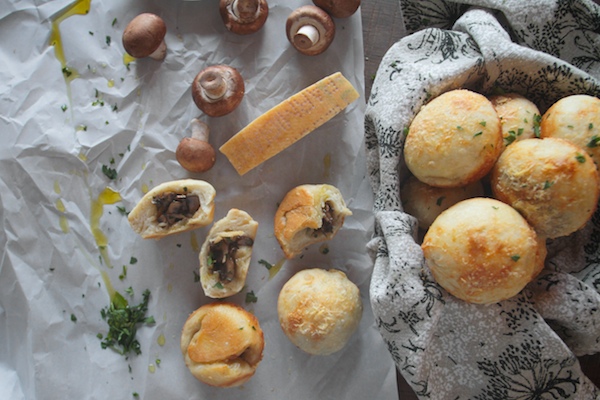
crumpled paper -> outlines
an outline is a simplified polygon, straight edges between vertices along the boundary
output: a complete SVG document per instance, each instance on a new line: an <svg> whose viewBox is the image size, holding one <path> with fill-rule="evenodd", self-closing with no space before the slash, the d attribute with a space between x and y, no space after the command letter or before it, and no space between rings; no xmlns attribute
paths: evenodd
<svg viewBox="0 0 600 400"><path fill-rule="evenodd" d="M458 3L439 1L402 1L401 5L406 29L411 33L391 47L381 62L367 107L365 120L368 167L375 199L376 233L369 246L375 265L371 285L371 301L377 325L400 372L420 398L445 399L506 399L539 398L600 399L600 390L582 373L576 356L600 352L600 273L599 254L600 211L584 228L572 235L548 243L549 251L544 271L516 297L493 305L468 304L450 295L436 283L425 264L419 242L416 219L403 212L400 185L408 173L402 156L403 132L423 104L443 92L462 87L486 93L498 90L519 92L536 103L542 113L555 101L569 94L581 93L600 96L600 73L597 53L599 38L597 30L600 7L589 1L554 2L489 0Z"/></svg>
<svg viewBox="0 0 600 400"><path fill-rule="evenodd" d="M316 57L303 56L288 44L284 31L286 16L304 1L270 1L270 15L261 32L241 37L225 30L215 1L25 1L5 3L0 9L1 54L4 66L0 71L0 128L4 142L0 148L0 345L0 399L30 399L181 398L352 399L397 397L395 367L375 327L368 294L372 263L365 249L373 228L372 197L366 176L363 136L364 96L306 138L241 178L219 152L215 168L204 174L190 174L180 167L173 154L179 141L190 134L189 123L195 116L208 123L215 149L261 114L293 94L331 73L341 71L362 95L364 78L360 13L337 22L337 35L328 52ZM142 239L131 230L125 215L149 189L166 181L191 177L208 181L217 189L215 221L225 216L232 206L245 210L260 223L246 287L240 294L228 299L256 314L266 337L265 355L254 377L240 388L214 389L196 380L186 368L179 347L180 331L189 313L212 300L204 296L198 278L198 252L210 226L157 241ZM365 309L359 329L345 349L328 357L309 356L293 346L280 330L276 308L278 291L295 272L308 267L341 268L361 289ZM273 216L278 204L289 189L303 183L328 183L339 187L353 213L333 241L309 248L300 258L285 262L278 273L267 270L261 260L276 266L284 257L273 235ZM223 62L238 69L246 81L246 94L240 107L226 117L208 118L193 104L189 85L203 67ZM145 288L151 292L148 314L157 322L138 327L142 354L125 357L102 347L98 334L106 335L108 328L99 311L109 305L111 292L119 292L133 305L140 303ZM132 61L125 56L120 37L128 21L143 11L161 15L167 24L167 57L162 63L146 59ZM245 302L249 291L257 297L256 303Z"/></svg>

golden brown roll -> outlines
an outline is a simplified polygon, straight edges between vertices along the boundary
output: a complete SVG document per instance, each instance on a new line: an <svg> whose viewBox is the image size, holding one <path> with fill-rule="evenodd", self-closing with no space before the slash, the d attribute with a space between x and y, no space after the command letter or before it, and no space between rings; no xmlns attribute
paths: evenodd
<svg viewBox="0 0 600 400"><path fill-rule="evenodd" d="M500 119L503 141L503 148L516 141L539 136L541 114L537 106L531 101L519 94L515 93L504 94L491 96L489 98L497 113Z"/></svg>
<svg viewBox="0 0 600 400"><path fill-rule="evenodd" d="M238 386L248 381L254 374L262 358L264 346L264 335L255 316L237 305L225 302L219 302L202 306L192 313L185 322L182 332L180 346L186 365L194 376L199 380L209 385L219 387L231 387Z"/></svg>
<svg viewBox="0 0 600 400"><path fill-rule="evenodd" d="M353 214L346 206L345 202L339 190L332 185L322 184L315 185L305 184L296 187L289 191L280 204L275 214L274 223L274 232L286 258L290 259L301 253L305 247L318 242L329 240L334 237L343 224L346 216Z"/></svg>
<svg viewBox="0 0 600 400"><path fill-rule="evenodd" d="M205 226L212 222L214 213L214 200L216 193L212 185L202 180L185 179L162 183L146 193L131 211L128 216L128 220L133 230L144 238L160 238L165 236L190 230Z"/></svg>
<svg viewBox="0 0 600 400"><path fill-rule="evenodd" d="M421 181L435 187L460 187L479 180L488 173L497 159L502 149L502 138L499 117L490 101L483 95L464 89L448 91L435 98L421 108L411 123L404 147L404 155L407 168Z"/></svg>
<svg viewBox="0 0 600 400"><path fill-rule="evenodd" d="M435 280L452 295L470 303L487 304L498 302L512 297L521 291L541 269L542 259L545 255L544 241L540 241L535 231L517 211L508 205L497 200L488 198L474 198L461 201L443 212L433 223L425 236L422 246L426 262Z"/></svg>
<svg viewBox="0 0 600 400"><path fill-rule="evenodd" d="M589 95L572 95L563 98L554 103L544 114L541 121L541 137L552 137L565 139L583 148L592 158L596 164L600 161L600 99Z"/></svg>
<svg viewBox="0 0 600 400"><path fill-rule="evenodd" d="M418 219L420 229L427 230L431 224L441 212L460 201L474 197L480 197L484 195L484 187L480 180L466 186L451 188L444 188L434 187L420 181L416 177L410 176L402 187L401 195L404 211Z"/></svg>
<svg viewBox="0 0 600 400"><path fill-rule="evenodd" d="M348 279L342 271L313 268L298 272L284 285L279 295L277 309L282 330L292 343L305 352L315 355L327 355L342 350L358 327L362 314L362 303L358 287Z"/></svg>
<svg viewBox="0 0 600 400"><path fill-rule="evenodd" d="M581 148L563 139L547 138L543 139L527 139L513 144L503 152L492 172L491 184L494 197L512 206L520 212L540 235L547 238L555 238L568 235L583 227L591 217L597 206L599 193L599 179L596 167L590 156Z"/></svg>
<svg viewBox="0 0 600 400"><path fill-rule="evenodd" d="M258 227L258 223L246 212L235 208L230 210L224 218L216 222L210 230L203 244L199 255L200 267L200 279L205 295L212 298L222 298L231 296L241 291L245 283L250 262L254 243Z"/></svg>

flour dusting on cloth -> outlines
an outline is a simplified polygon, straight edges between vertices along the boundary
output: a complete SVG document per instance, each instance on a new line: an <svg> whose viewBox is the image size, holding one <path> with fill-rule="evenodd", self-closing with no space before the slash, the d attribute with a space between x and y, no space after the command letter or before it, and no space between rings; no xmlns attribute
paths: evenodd
<svg viewBox="0 0 600 400"><path fill-rule="evenodd" d="M454 2L401 0L406 36L390 48L381 63L374 82L365 117L365 128L368 168L375 197L375 234L368 247L375 263L370 293L377 326L400 372L421 399L600 399L600 390L582 372L576 356L600 353L600 210L580 232L548 242L548 254L544 271L514 298L492 305L468 304L450 295L435 282L425 264L418 237L418 226L415 218L403 212L400 186L408 174L403 158L404 135L416 113L429 100L451 89L466 88L482 93L517 92L534 102L542 113L557 100L571 94L587 94L600 97L600 6L585 0L563 1L491 0Z"/></svg>

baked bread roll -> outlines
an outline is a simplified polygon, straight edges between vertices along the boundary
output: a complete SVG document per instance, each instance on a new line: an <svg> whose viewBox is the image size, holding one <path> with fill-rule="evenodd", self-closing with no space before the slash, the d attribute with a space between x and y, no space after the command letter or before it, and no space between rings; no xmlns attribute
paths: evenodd
<svg viewBox="0 0 600 400"><path fill-rule="evenodd" d="M420 229L426 231L440 213L458 202L470 198L484 196L484 187L480 180L464 186L452 188L441 188L428 185L420 181L416 177L410 176L403 185L401 191L401 195L404 211L418 219Z"/></svg>
<svg viewBox="0 0 600 400"><path fill-rule="evenodd" d="M495 303L512 297L521 291L541 269L545 255L544 242L539 240L535 231L517 211L508 205L497 200L488 198L475 198L461 201L443 212L433 223L424 238L422 246L426 262L435 280L451 294L467 302L481 304Z"/></svg>
<svg viewBox="0 0 600 400"><path fill-rule="evenodd" d="M210 230L201 248L199 257L200 265L200 279L205 295L212 298L223 298L239 293L245 284L247 273L251 258L253 246L259 224L246 212L234 208L230 210L224 218L216 222Z"/></svg>
<svg viewBox="0 0 600 400"><path fill-rule="evenodd" d="M494 197L510 205L519 211L540 235L547 238L555 238L568 235L583 227L595 211L598 202L599 190L599 178L595 164L585 150L563 139L547 138L543 139L529 139L517 142L508 147L500 157L492 172L491 186Z"/></svg>
<svg viewBox="0 0 600 400"><path fill-rule="evenodd" d="M352 335L356 330L362 316L362 303L358 287L348 279L342 271L315 268L300 271L293 276L283 287L279 295L277 307L281 328L292 343L305 352L315 355L327 355L341 350L347 343Z"/></svg>
<svg viewBox="0 0 600 400"><path fill-rule="evenodd" d="M502 137L499 118L490 101L483 95L464 89L460 89L447 92L435 98L421 108L411 123L404 147L404 155L407 168L421 181L435 187L460 187L479 180L488 173L496 161L502 149Z"/></svg>
<svg viewBox="0 0 600 400"><path fill-rule="evenodd" d="M181 349L186 365L195 378L209 385L217 387L231 387L238 386L248 381L254 374L263 356L264 342L264 335L255 316L237 305L225 302L204 305L190 315L183 326L180 344Z"/></svg>
<svg viewBox="0 0 600 400"><path fill-rule="evenodd" d="M489 98L497 113L500 119L503 142L503 148L516 141L531 138L539 137L541 113L536 105L531 101L519 94L515 93L504 94L491 96Z"/></svg>
<svg viewBox="0 0 600 400"><path fill-rule="evenodd" d="M146 193L128 215L128 220L133 230L144 238L159 238L173 234L191 230L208 225L212 222L214 213L214 200L216 193L212 185L202 180L186 179L162 183Z"/></svg>
<svg viewBox="0 0 600 400"><path fill-rule="evenodd" d="M592 158L597 165L600 160L600 99L589 95L572 95L563 98L554 103L544 114L541 120L541 137L552 137L565 139L579 146L587 152Z"/></svg>
<svg viewBox="0 0 600 400"><path fill-rule="evenodd" d="M287 193L276 211L274 221L274 232L286 258L291 259L301 253L304 248L312 244L328 240L334 237L343 224L345 217L353 214L346 206L345 202L340 192L336 187L325 184L314 185L306 184L294 188Z"/></svg>

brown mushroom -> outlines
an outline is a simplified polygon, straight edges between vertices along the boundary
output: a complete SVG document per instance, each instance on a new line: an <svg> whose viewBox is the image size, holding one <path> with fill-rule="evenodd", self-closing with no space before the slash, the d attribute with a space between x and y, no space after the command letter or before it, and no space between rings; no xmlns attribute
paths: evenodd
<svg viewBox="0 0 600 400"><path fill-rule="evenodd" d="M214 166L216 158L216 153L212 145L208 142L209 130L208 125L196 118L191 121L190 125L192 130L191 137L187 137L181 140L176 150L176 159L183 168L191 172L204 172L210 169Z"/></svg>
<svg viewBox="0 0 600 400"><path fill-rule="evenodd" d="M262 28L268 16L269 8L266 0L220 0L220 14L227 29L234 33L242 35L250 34L256 32Z"/></svg>
<svg viewBox="0 0 600 400"><path fill-rule="evenodd" d="M313 0L313 3L324 10L328 13L335 18L345 18L349 17L355 13L361 4L361 0Z"/></svg>
<svg viewBox="0 0 600 400"><path fill-rule="evenodd" d="M332 42L335 35L335 25L330 15L322 9L313 5L306 5L300 7L292 12L288 17L286 24L286 29L287 37L291 44L300 52L306 55L317 55L325 51Z"/></svg>
<svg viewBox="0 0 600 400"><path fill-rule="evenodd" d="M122 41L125 51L134 58L140 58L149 57L161 62L165 57L167 48L164 39L166 32L166 26L162 18L152 13L144 13L137 16L128 24L123 33Z"/></svg>
<svg viewBox="0 0 600 400"><path fill-rule="evenodd" d="M213 117L217 117L225 115L233 111L241 102L245 92L245 88L243 79L240 74L235 68L225 65L217 65L207 67L196 76L192 84L192 96L194 101L198 108L208 115Z"/></svg>

